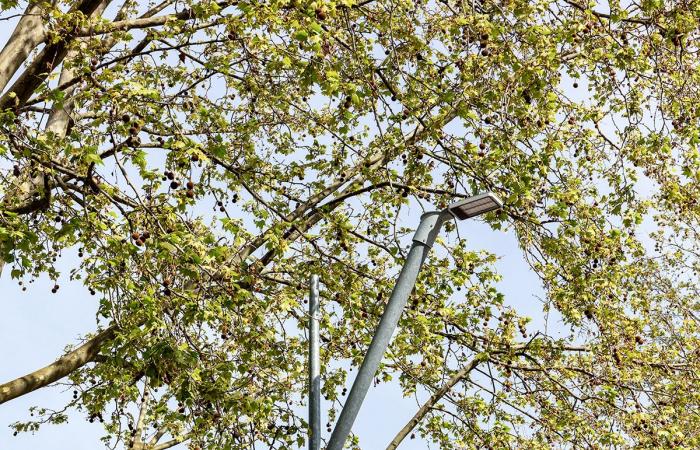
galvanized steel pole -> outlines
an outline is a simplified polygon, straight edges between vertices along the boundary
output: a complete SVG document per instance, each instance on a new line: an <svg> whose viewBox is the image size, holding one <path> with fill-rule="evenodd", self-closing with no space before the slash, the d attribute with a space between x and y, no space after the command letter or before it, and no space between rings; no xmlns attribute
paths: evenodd
<svg viewBox="0 0 700 450"><path fill-rule="evenodd" d="M309 450L320 450L321 434L320 403L320 378L319 327L320 313L319 290L318 286L319 282L318 275L311 275L310 280L309 305L309 418L310 435L309 438Z"/></svg>
<svg viewBox="0 0 700 450"><path fill-rule="evenodd" d="M365 397L374 378L409 297L414 287L419 271L429 252L445 220L452 217L448 211L425 213L413 238L413 242L401 271L366 355L360 368L330 439L327 450L342 450Z"/></svg>

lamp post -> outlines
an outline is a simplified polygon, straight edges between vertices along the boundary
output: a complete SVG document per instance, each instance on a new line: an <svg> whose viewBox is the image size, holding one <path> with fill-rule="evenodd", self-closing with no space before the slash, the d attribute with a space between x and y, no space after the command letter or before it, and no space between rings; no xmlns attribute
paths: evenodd
<svg viewBox="0 0 700 450"><path fill-rule="evenodd" d="M320 412L320 383L319 322L319 276L314 274L310 279L309 308L309 425L310 429L309 444L309 450L320 450L321 425Z"/></svg>
<svg viewBox="0 0 700 450"><path fill-rule="evenodd" d="M498 197L489 192L454 202L442 211L436 211L423 214L413 238L413 242L376 331L330 438L327 450L342 450L366 395L379 367L381 360L394 332L407 301L413 289L419 272L444 222L453 217L459 220L475 217L502 207L502 203Z"/></svg>

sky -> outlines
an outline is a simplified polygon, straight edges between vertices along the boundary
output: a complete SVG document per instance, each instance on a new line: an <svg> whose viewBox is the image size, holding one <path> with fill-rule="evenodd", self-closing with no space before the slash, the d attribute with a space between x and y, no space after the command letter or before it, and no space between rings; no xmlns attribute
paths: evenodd
<svg viewBox="0 0 700 450"><path fill-rule="evenodd" d="M58 281L60 288L56 294L51 293L52 281L41 277L24 292L15 280L10 279L10 269L6 267L0 277L0 383L8 381L51 363L62 354L67 345L78 344L80 337L95 330L97 301L80 282L70 282L65 273ZM104 433L100 422L89 423L84 414L70 410L68 424L46 425L35 433L22 433L15 437L9 425L16 421L28 419L31 405L59 409L71 399L71 391L60 385L41 389L0 406L0 450L70 449L75 450L98 449L104 447L99 440ZM494 231L478 219L458 223L459 234L468 240L470 249L477 251L485 250L494 253L500 258L496 266L504 277L499 287L506 297L506 302L521 314L532 317L532 329L543 329L544 319L540 300L544 295L538 279L524 260L512 230ZM382 383L370 390L353 429L360 438L362 449L383 449L420 407L416 400L403 398L399 386L391 383ZM432 447L419 439L405 440L399 448L403 450L421 450ZM57 263L59 270L73 267L76 254L68 252ZM11 20L0 27L0 43L4 43L13 24ZM322 412L329 406L322 398ZM330 436L323 426L323 440ZM350 388L355 370L351 374L347 387ZM326 414L322 414L322 425L327 422ZM182 449L187 447L183 444L172 448ZM415 218L420 214L406 215ZM415 227L416 223L404 225Z"/></svg>

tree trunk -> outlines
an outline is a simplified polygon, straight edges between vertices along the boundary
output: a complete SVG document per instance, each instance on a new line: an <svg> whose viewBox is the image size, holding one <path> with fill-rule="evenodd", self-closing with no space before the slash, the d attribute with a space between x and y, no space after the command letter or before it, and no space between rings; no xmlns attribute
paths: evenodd
<svg viewBox="0 0 700 450"><path fill-rule="evenodd" d="M42 11L37 2L30 3L20 19L5 46L0 53L0 92L3 91L12 77L27 58L30 52L46 39L46 34L42 18Z"/></svg>

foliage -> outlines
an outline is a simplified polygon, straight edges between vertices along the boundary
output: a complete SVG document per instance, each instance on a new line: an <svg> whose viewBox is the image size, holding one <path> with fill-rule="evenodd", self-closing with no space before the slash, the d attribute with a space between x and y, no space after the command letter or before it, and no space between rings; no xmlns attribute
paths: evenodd
<svg viewBox="0 0 700 450"><path fill-rule="evenodd" d="M61 266L93 293L99 305L99 324L117 330L95 359L69 375L76 396L69 406L104 424L107 442L135 449L167 437L195 448L295 448L306 440L306 424L300 413L306 386L305 295L309 274L318 273L324 286L323 364L344 359L359 365L406 250L416 211L445 207L453 199L491 189L504 199L505 208L484 218L492 228L517 235L523 253L545 288L545 313L556 311L569 331L557 339L530 325L497 289L496 260L474 241L457 238L453 225L423 271L377 382L398 382L407 396L434 391L475 358L479 363L419 424L420 435L444 448L699 448L697 277L700 159L698 152L698 3L690 1L611 2L604 7L577 1L349 0L186 1L151 4L99 2L38 3L46 32L18 79L0 97L1 192L0 247L8 274L26 284L43 273L57 280ZM348 372L338 368L323 373L324 395L339 409ZM64 422L64 413L38 409L37 420L16 425L30 431L43 421ZM3 16L25 10L3 1ZM50 125L64 114L71 116L62 128ZM81 257L57 263L63 253Z"/></svg>

